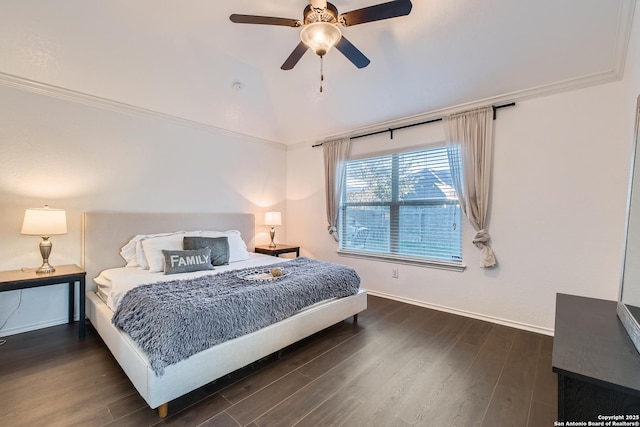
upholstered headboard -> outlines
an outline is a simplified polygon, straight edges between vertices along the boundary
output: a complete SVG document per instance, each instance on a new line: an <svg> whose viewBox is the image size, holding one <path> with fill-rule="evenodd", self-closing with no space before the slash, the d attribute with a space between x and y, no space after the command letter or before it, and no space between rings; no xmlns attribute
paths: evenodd
<svg viewBox="0 0 640 427"><path fill-rule="evenodd" d="M120 248L134 236L138 234L151 234L178 231L213 230L219 231L234 230L240 231L249 251L254 252L255 219L253 214L239 213L142 213L120 212L84 212L82 226L82 262L87 274L87 289L95 289L93 280L103 269L124 266L126 262L119 256Z"/></svg>

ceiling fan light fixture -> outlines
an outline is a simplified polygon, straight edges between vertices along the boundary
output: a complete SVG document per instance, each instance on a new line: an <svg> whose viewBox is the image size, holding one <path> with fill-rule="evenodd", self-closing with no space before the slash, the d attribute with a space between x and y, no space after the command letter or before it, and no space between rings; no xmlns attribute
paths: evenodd
<svg viewBox="0 0 640 427"><path fill-rule="evenodd" d="M323 56L341 39L342 35L340 29L334 24L326 22L316 22L305 25L302 29L300 35L301 40L319 56Z"/></svg>
<svg viewBox="0 0 640 427"><path fill-rule="evenodd" d="M309 0L303 11L303 20L253 15L232 14L229 18L233 23L271 25L301 28L300 36L301 40L280 68L284 70L291 70L299 61L307 50L311 49L321 58L334 46L354 65L358 68L364 68L371 62L368 58L341 34L340 26L346 27L408 15L412 9L411 0L392 0L340 14L334 4L324 0Z"/></svg>

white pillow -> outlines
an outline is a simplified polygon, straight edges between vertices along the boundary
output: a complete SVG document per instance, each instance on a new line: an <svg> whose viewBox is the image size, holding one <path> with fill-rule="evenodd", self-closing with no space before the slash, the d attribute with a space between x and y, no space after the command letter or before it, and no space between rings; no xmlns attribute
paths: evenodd
<svg viewBox="0 0 640 427"><path fill-rule="evenodd" d="M144 252L142 245L142 240L145 240L143 239L139 240L141 241L136 242L136 262L139 268L143 269L148 270L149 266L147 262L145 257Z"/></svg>
<svg viewBox="0 0 640 427"><path fill-rule="evenodd" d="M181 231L180 232L164 233L145 235L136 235L126 244L121 248L120 253L121 257L127 262L126 267L138 267L146 269L148 266L142 249L141 242L144 239L165 236L178 233L185 233Z"/></svg>
<svg viewBox="0 0 640 427"><path fill-rule="evenodd" d="M141 236L137 235L121 248L120 252L120 256L126 261L126 266L131 268L133 263L136 263L136 240Z"/></svg>
<svg viewBox="0 0 640 427"><path fill-rule="evenodd" d="M246 260L250 258L250 254L244 241L242 238L241 233L237 230L229 230L224 232L216 231L200 231L198 235L202 237L221 237L225 236L228 238L229 248L229 263Z"/></svg>
<svg viewBox="0 0 640 427"><path fill-rule="evenodd" d="M142 249L144 253L144 257L148 266L149 272L162 272L164 269L164 257L162 250L183 250L183 239L186 233L176 233L166 236L143 239L141 242Z"/></svg>

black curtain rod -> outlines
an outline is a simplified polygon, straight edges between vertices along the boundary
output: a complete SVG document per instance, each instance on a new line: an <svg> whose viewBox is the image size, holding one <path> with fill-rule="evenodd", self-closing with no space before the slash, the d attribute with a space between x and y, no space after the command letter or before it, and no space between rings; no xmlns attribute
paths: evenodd
<svg viewBox="0 0 640 427"><path fill-rule="evenodd" d="M394 131L413 127L426 124L442 121L444 119L441 117L425 121L402 126L394 128L390 128L365 134L350 137L350 139L356 139L371 136L388 132L390 133L390 139L393 139L393 133ZM493 113L493 120L496 120L497 116L496 111L501 108L516 106L515 102L499 105L496 106L492 105ZM323 143L313 144L312 147L313 148L324 145Z"/></svg>

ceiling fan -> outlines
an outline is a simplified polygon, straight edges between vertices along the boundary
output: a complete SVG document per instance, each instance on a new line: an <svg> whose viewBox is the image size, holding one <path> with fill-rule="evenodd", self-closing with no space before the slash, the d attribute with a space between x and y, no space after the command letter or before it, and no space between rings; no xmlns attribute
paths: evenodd
<svg viewBox="0 0 640 427"><path fill-rule="evenodd" d="M339 27L345 27L402 16L408 15L412 8L411 0L397 0L363 8L340 14L335 6L325 0L310 0L310 4L305 7L302 21L294 19L235 14L230 15L230 20L235 23L287 26L301 29L300 37L301 41L281 66L282 70L291 70L298 62L310 47L321 58L334 46L359 69L365 67L371 62L365 55L343 36Z"/></svg>

